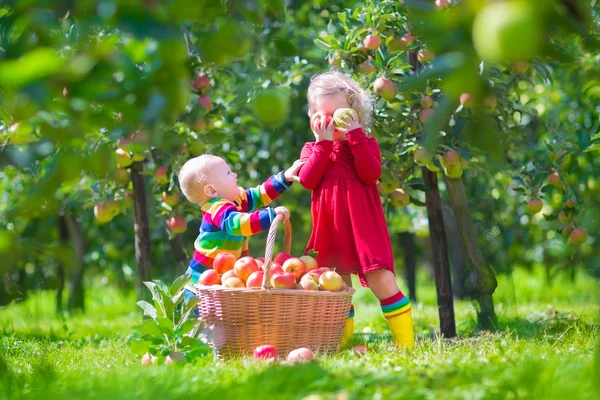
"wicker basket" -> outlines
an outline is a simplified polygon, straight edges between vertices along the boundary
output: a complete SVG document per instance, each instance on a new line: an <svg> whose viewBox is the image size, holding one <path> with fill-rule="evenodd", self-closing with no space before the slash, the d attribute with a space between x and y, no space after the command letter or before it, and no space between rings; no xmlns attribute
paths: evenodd
<svg viewBox="0 0 600 400"><path fill-rule="evenodd" d="M351 305L354 290L350 288L339 292L273 289L270 283L270 270L277 227L283 219L277 215L268 233L265 260L265 272L262 288L228 288L213 286L195 286L199 297L199 316L213 329L211 345L219 358L224 359L239 356L250 355L257 346L268 344L275 346L281 356L298 347L307 347L316 352L328 353L337 351L340 345L344 328ZM285 221L285 251L289 253L291 246L291 225Z"/></svg>

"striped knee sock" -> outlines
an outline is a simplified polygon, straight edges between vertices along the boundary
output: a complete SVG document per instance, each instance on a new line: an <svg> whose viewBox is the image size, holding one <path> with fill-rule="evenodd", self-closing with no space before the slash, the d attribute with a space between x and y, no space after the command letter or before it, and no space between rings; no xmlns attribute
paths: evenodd
<svg viewBox="0 0 600 400"><path fill-rule="evenodd" d="M344 327L342 341L342 347L346 345L350 339L354 336L354 318L355 314L354 310L354 306L352 305L349 313L348 318Z"/></svg>
<svg viewBox="0 0 600 400"><path fill-rule="evenodd" d="M413 347L414 343L414 336L412 322L412 316L410 302L408 298L400 291L398 293L386 299L380 301L382 311L389 325L395 343L400 346L405 347Z"/></svg>

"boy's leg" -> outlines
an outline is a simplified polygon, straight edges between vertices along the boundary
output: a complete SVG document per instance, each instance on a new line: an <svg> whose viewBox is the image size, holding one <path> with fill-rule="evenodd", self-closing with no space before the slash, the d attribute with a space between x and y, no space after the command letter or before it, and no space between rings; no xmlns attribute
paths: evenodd
<svg viewBox="0 0 600 400"><path fill-rule="evenodd" d="M409 299L401 292L397 285L394 274L388 270L382 269L366 274L367 283L375 295L380 301L382 311L389 325L395 343L400 346L410 348L414 346L414 338L411 307Z"/></svg>
<svg viewBox="0 0 600 400"><path fill-rule="evenodd" d="M352 305L344 328L342 340L342 347L345 346L354 335L354 305ZM342 278L348 287L352 287L351 275L342 275Z"/></svg>

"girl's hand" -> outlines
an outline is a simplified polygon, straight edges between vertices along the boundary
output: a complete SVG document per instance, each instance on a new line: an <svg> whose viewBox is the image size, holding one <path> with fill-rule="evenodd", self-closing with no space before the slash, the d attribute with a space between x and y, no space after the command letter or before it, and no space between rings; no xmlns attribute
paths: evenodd
<svg viewBox="0 0 600 400"><path fill-rule="evenodd" d="M282 215L284 221L288 220L290 217L290 213L288 209L284 207L280 206L274 209L276 215Z"/></svg>
<svg viewBox="0 0 600 400"><path fill-rule="evenodd" d="M333 133L335 125L333 119L330 120L329 124L326 124L327 119L326 115L322 112L316 112L311 119L311 127L315 136L316 141L333 140Z"/></svg>
<svg viewBox="0 0 600 400"><path fill-rule="evenodd" d="M358 116L355 110L349 109L341 115L338 119L340 126L338 126L338 130L344 134L348 132L361 127Z"/></svg>
<svg viewBox="0 0 600 400"><path fill-rule="evenodd" d="M299 181L300 179L298 175L298 172L300 168L305 163L299 160L296 160L291 167L287 169L284 173L284 178L286 182L286 183L290 183L294 181Z"/></svg>

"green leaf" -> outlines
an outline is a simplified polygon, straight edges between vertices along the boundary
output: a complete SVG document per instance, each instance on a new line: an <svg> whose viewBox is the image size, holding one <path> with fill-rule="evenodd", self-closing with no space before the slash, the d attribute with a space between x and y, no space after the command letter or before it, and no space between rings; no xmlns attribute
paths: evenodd
<svg viewBox="0 0 600 400"><path fill-rule="evenodd" d="M339 21L343 23L346 23L347 17L345 10L344 12L340 12L337 14L338 16Z"/></svg>
<svg viewBox="0 0 600 400"><path fill-rule="evenodd" d="M173 296L179 293L187 284L191 279L191 275L189 274L185 274L176 278L172 285L171 286L170 291L170 295Z"/></svg>
<svg viewBox="0 0 600 400"><path fill-rule="evenodd" d="M196 338L201 334L205 327L205 322L202 320L198 319L195 324L193 328L187 334L187 336L191 337Z"/></svg>
<svg viewBox="0 0 600 400"><path fill-rule="evenodd" d="M427 204L423 202L416 198L412 196L409 197L411 202L416 205L419 206L425 207L426 205Z"/></svg>
<svg viewBox="0 0 600 400"><path fill-rule="evenodd" d="M131 350L134 354L142 355L148 352L149 348L151 345L151 343L144 340L140 338L132 338L129 343Z"/></svg>
<svg viewBox="0 0 600 400"><path fill-rule="evenodd" d="M172 337L174 334L175 328L174 328L172 320L168 318L158 318L157 321L159 329L169 337Z"/></svg>
<svg viewBox="0 0 600 400"><path fill-rule="evenodd" d="M600 143L596 142L598 143L594 143L586 148L584 151L585 152L600 151Z"/></svg>
<svg viewBox="0 0 600 400"><path fill-rule="evenodd" d="M146 335L153 336L161 336L161 331L155 320L145 320L142 324L134 326L133 329L140 332L142 336Z"/></svg>
<svg viewBox="0 0 600 400"><path fill-rule="evenodd" d="M180 292L171 297L171 300L174 306L174 307L178 307L181 303L185 297L185 290L181 290Z"/></svg>
<svg viewBox="0 0 600 400"><path fill-rule="evenodd" d="M164 301L161 294L160 293L154 282L144 282L144 284L148 287L152 294L152 299L153 297L155 307L161 312L161 317L166 317L167 315L165 308Z"/></svg>
<svg viewBox="0 0 600 400"><path fill-rule="evenodd" d="M523 180L520 176L513 176L512 179L513 180L517 182L523 186L525 186L525 184Z"/></svg>
<svg viewBox="0 0 600 400"><path fill-rule="evenodd" d="M63 69L64 60L55 49L51 48L40 47L26 54L15 60L7 60L0 62L0 85L5 86L14 86L18 87L26 85L38 80L55 74Z"/></svg>
<svg viewBox="0 0 600 400"><path fill-rule="evenodd" d="M598 140L600 140L600 132L598 133L593 136L592 136L591 140L593 141Z"/></svg>
<svg viewBox="0 0 600 400"><path fill-rule="evenodd" d="M157 317L157 311L154 306L149 303L145 301L138 301L137 304L144 311L144 315L146 315L155 320Z"/></svg>
<svg viewBox="0 0 600 400"><path fill-rule="evenodd" d="M190 318L185 321L176 327L175 332L181 335L185 335L189 333L196 325L197 324L197 320L192 318Z"/></svg>
<svg viewBox="0 0 600 400"><path fill-rule="evenodd" d="M331 49L331 46L327 43L320 39L314 39L314 42L315 44L319 49L327 51Z"/></svg>

